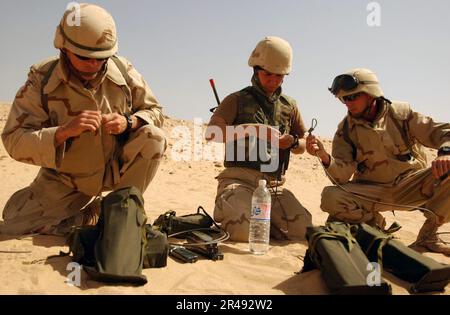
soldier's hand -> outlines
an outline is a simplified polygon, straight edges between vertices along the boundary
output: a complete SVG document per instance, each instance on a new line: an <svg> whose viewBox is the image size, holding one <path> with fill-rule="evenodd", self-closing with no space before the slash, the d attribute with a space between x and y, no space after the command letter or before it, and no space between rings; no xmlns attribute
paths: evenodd
<svg viewBox="0 0 450 315"><path fill-rule="evenodd" d="M450 155L445 155L447 156L441 156L436 158L432 163L432 172L434 176L436 179L440 179L446 175L449 176L446 178L450 177Z"/></svg>
<svg viewBox="0 0 450 315"><path fill-rule="evenodd" d="M126 131L127 127L127 122L126 117L118 113L109 113L111 114L106 114L102 115L102 123L104 126L105 130L107 133L116 135L121 134Z"/></svg>
<svg viewBox="0 0 450 315"><path fill-rule="evenodd" d="M95 132L101 125L101 115L99 111L94 111L86 110L81 112L77 116L70 121L64 125L59 127L56 131L55 136L55 145L58 146L64 142L69 138L80 136L79 135L84 132L87 131Z"/></svg>
<svg viewBox="0 0 450 315"><path fill-rule="evenodd" d="M279 148L282 149L287 149L291 147L294 144L295 140L294 136L287 134L285 134L280 137L279 138Z"/></svg>
<svg viewBox="0 0 450 315"><path fill-rule="evenodd" d="M306 149L309 154L314 156L318 155L321 159L324 165L329 165L330 161L330 157L328 153L326 151L321 141L313 135L308 135L306 139Z"/></svg>

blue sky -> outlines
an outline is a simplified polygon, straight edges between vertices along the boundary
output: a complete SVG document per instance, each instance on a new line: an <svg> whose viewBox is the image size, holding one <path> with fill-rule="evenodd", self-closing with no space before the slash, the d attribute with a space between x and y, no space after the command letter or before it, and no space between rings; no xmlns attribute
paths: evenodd
<svg viewBox="0 0 450 315"><path fill-rule="evenodd" d="M290 42L294 51L293 72L285 78L284 92L297 100L306 125L315 117L320 121L316 133L329 138L333 135L337 125L346 113L345 107L326 90L335 76L351 68L358 67L369 67L377 73L386 96L394 100L408 101L418 111L445 122L450 121L450 18L450 1L442 0L421 1L411 0L377 1L381 9L381 26L369 27L367 23L367 5L372 1L354 0L329 1L273 0L183 0L147 1L132 0L128 1L92 1L108 10L115 18L119 36L119 54L127 57L144 76L168 115L172 117L188 120L198 117L207 122L210 116L209 108L216 104L208 80L214 78L221 98L250 84L252 70L247 65L248 58L256 43L268 34L282 37ZM32 64L58 53L53 46L54 31L69 1L44 0L38 1L15 0L10 1L0 0L0 67L1 71L0 100L10 101L26 79L27 71Z"/></svg>

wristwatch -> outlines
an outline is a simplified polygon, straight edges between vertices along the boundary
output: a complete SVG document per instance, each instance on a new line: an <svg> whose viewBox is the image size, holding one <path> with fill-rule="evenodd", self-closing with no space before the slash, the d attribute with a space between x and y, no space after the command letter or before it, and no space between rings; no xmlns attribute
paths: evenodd
<svg viewBox="0 0 450 315"><path fill-rule="evenodd" d="M450 155L450 147L448 146L445 146L441 147L438 151L438 156L443 156Z"/></svg>
<svg viewBox="0 0 450 315"><path fill-rule="evenodd" d="M292 145L291 145L289 149L295 149L299 147L299 139L297 135L293 135L294 139L294 141Z"/></svg>
<svg viewBox="0 0 450 315"><path fill-rule="evenodd" d="M133 120L130 114L126 113L123 114L123 115L126 119L127 123L127 127L125 131L127 132L131 130L132 129L133 121Z"/></svg>

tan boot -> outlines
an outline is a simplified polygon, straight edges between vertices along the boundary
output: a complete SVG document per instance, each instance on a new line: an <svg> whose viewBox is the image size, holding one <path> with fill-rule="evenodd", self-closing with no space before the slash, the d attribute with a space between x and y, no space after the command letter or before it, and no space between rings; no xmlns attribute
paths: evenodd
<svg viewBox="0 0 450 315"><path fill-rule="evenodd" d="M373 218L365 223L373 227L380 229L381 231L385 231L386 223L386 221L383 215L378 212L373 212Z"/></svg>
<svg viewBox="0 0 450 315"><path fill-rule="evenodd" d="M84 208L80 211L81 216L81 220L80 225L94 225L97 223L101 210L101 197L96 197L95 199Z"/></svg>
<svg viewBox="0 0 450 315"><path fill-rule="evenodd" d="M440 239L437 232L438 228L434 218L428 218L423 225L418 235L416 242L411 245L411 247L417 246L421 246L429 251L437 253L441 253L447 256L450 256L450 244Z"/></svg>
<svg viewBox="0 0 450 315"><path fill-rule="evenodd" d="M73 226L95 225L97 222L100 214L101 208L101 197L96 197L95 199L82 209L81 209L79 213L74 216L68 218L61 221L59 224L49 227L42 231L42 234L56 235L60 236L64 236L68 234L71 230Z"/></svg>

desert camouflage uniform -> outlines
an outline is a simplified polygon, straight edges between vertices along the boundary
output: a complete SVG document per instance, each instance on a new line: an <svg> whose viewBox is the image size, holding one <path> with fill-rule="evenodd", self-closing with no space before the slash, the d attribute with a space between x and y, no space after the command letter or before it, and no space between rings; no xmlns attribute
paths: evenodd
<svg viewBox="0 0 450 315"><path fill-rule="evenodd" d="M378 201L405 205L426 207L437 215L438 226L450 220L450 180L443 183L434 179L430 168L426 167L427 163L421 145L435 149L450 145L450 123L436 123L430 118L410 110L409 104L394 101L392 114L388 112L387 102L383 102L381 111L373 123L346 115L350 139L356 146L356 158L353 158L353 150L351 144L346 141L344 135L344 121L340 123L334 137L331 162L328 168L328 172L334 180L345 187L349 192L344 191L336 186L325 187L322 194L321 208L330 214L329 220L337 220L355 223L368 222L384 228L385 222L379 212L383 211L394 210L392 206L381 205L358 198L355 194L359 194ZM410 139L416 143L413 147L414 158L407 160L403 158L405 153L409 151L407 146L394 122L398 118L406 122ZM433 213L425 213L425 217L434 217ZM409 210L404 208L399 208L395 210Z"/></svg>
<svg viewBox="0 0 450 315"><path fill-rule="evenodd" d="M43 90L43 94L47 95L47 107L41 101L41 82L55 58L32 66L27 81L17 94L2 134L3 143L10 156L18 161L41 166L39 174L30 186L16 192L8 201L3 211L4 226L0 226L0 232L8 234L21 234L33 232L51 233L61 221L79 215L80 210L95 196L106 191L134 185L144 192L155 174L161 158L166 148L166 138L161 128L163 124L163 115L160 107L152 92L142 77L126 59L119 57L131 79L130 86L126 83L125 79L114 62L109 59L102 75L95 79L91 87L87 88L69 71L65 58L61 57L48 82ZM129 134L127 140L120 136L110 135L101 128L94 133L86 132L75 138L71 138L57 148L54 144L55 130L76 116L83 110L101 111L102 114L117 113L131 113L146 123L137 130Z"/></svg>
<svg viewBox="0 0 450 315"><path fill-rule="evenodd" d="M229 161L224 162L226 169L217 177L218 183L214 214L214 219L221 224L224 229L229 232L232 240L237 241L248 241L252 194L258 185L259 179L266 179L272 195L271 224L271 236L278 239L305 239L306 226L311 225L311 214L304 208L291 191L282 187L283 182L276 182L274 174L261 172L259 167L255 167L255 162ZM254 77L252 81L253 92L258 98L258 104L254 96L248 95L248 88L233 94L224 99L214 114L225 119L228 125L235 125L249 123L270 124L261 106L266 106L266 113L272 107L272 117L269 121L276 121L284 126L286 133L295 134L301 138L306 131L295 101L281 94L281 87L269 101ZM289 115L280 112L289 108L292 110L293 119L289 119ZM289 102L290 106L283 106L280 102ZM253 102L253 104L246 104L242 102ZM287 121L282 122L284 115ZM258 110L254 113L254 108Z"/></svg>

